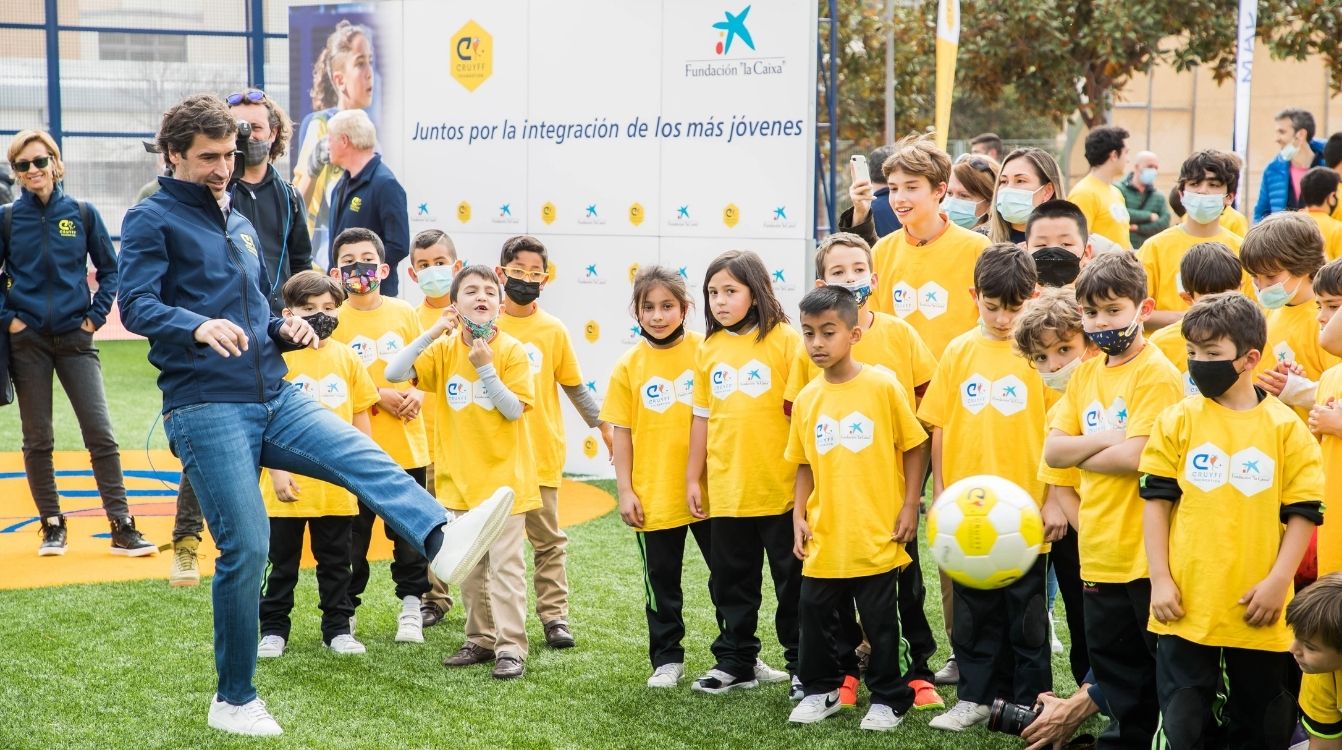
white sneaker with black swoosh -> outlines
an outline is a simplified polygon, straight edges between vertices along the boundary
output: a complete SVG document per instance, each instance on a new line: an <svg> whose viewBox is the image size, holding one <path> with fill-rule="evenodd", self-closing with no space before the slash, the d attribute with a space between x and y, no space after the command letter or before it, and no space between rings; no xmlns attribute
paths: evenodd
<svg viewBox="0 0 1342 750"><path fill-rule="evenodd" d="M793 723L808 724L818 722L841 711L841 706L837 690L805 696L794 708L789 715L789 721Z"/></svg>

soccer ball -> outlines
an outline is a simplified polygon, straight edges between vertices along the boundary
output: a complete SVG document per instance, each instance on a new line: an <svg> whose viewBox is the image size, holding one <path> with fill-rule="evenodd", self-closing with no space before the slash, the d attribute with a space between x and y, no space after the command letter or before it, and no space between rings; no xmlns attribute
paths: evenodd
<svg viewBox="0 0 1342 750"><path fill-rule="evenodd" d="M1038 507L1027 492L1011 481L992 475L978 475L962 479L945 488L927 514L927 533L932 556L940 568L955 582L976 589L995 589L1005 587L1022 577L1034 564L1043 542L1043 523Z"/></svg>

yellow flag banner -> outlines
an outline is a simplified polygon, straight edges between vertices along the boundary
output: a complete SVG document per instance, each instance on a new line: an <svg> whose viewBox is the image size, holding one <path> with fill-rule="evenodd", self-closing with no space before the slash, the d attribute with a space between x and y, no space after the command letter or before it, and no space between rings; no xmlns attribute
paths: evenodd
<svg viewBox="0 0 1342 750"><path fill-rule="evenodd" d="M938 0L937 33L935 52L936 62L935 139L938 146L945 150L948 137L960 27L960 9L959 0Z"/></svg>

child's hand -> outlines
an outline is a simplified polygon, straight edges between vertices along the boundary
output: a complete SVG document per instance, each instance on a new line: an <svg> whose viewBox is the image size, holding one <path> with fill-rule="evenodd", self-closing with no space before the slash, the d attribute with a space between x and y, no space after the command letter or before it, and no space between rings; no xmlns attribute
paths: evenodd
<svg viewBox="0 0 1342 750"><path fill-rule="evenodd" d="M812 536L809 526L803 518L798 518L794 517L794 543L793 554L800 560L804 561L807 557L806 547Z"/></svg>
<svg viewBox="0 0 1342 750"><path fill-rule="evenodd" d="M627 525L636 529L641 529L645 520L644 512L640 500L633 491L619 492L619 512L622 519Z"/></svg>
<svg viewBox="0 0 1342 750"><path fill-rule="evenodd" d="M1046 502L1041 509L1041 514L1044 526L1044 542L1055 542L1065 538L1068 528L1068 521L1062 510L1056 503Z"/></svg>
<svg viewBox="0 0 1342 750"><path fill-rule="evenodd" d="M1304 377L1306 373L1303 367L1296 362L1287 360L1279 362L1273 369L1274 371L1285 375L1289 375L1293 374L1299 377Z"/></svg>
<svg viewBox="0 0 1342 750"><path fill-rule="evenodd" d="M401 409L405 398L404 394L394 388L385 387L378 388L379 398L377 405L390 414L397 415Z"/></svg>
<svg viewBox="0 0 1342 750"><path fill-rule="evenodd" d="M1287 589L1291 582L1289 579L1279 581L1270 576L1258 583L1242 596L1238 603L1247 606L1243 620L1252 627L1261 627L1274 624L1280 617Z"/></svg>
<svg viewBox="0 0 1342 750"><path fill-rule="evenodd" d="M412 387L404 392L401 408L395 414L403 420L410 421L418 417L421 411L424 397L424 392L416 388Z"/></svg>
<svg viewBox="0 0 1342 750"><path fill-rule="evenodd" d="M689 483L687 487L687 503L690 514L697 519L702 519L707 518L707 514L703 511L702 494L702 489L698 483Z"/></svg>
<svg viewBox="0 0 1342 750"><path fill-rule="evenodd" d="M472 341L468 358L472 365L478 369L493 362L493 355L488 343L481 339L477 338Z"/></svg>
<svg viewBox="0 0 1342 750"><path fill-rule="evenodd" d="M1181 594L1177 586L1172 579L1151 579L1151 595L1150 606L1152 614L1158 622L1167 623L1181 619L1185 614L1182 608Z"/></svg>
<svg viewBox="0 0 1342 750"><path fill-rule="evenodd" d="M432 335L431 338L437 338L441 336L449 335L458 327L458 313L454 305L449 305L429 329Z"/></svg>
<svg viewBox="0 0 1342 750"><path fill-rule="evenodd" d="M917 536L918 520L919 509L918 505L905 505L897 516L896 527L892 536L893 540L900 543L908 543L916 540Z"/></svg>
<svg viewBox="0 0 1342 750"><path fill-rule="evenodd" d="M1273 396L1279 396L1287 383L1288 375L1277 370L1273 369L1260 374L1258 380L1258 385Z"/></svg>
<svg viewBox="0 0 1342 750"><path fill-rule="evenodd" d="M301 493L291 474L287 472L278 470L269 470L277 499L282 502L291 503L299 500Z"/></svg>
<svg viewBox="0 0 1342 750"><path fill-rule="evenodd" d="M1311 409L1308 420L1310 430L1317 435L1328 434L1342 437L1342 409L1337 404L1335 398L1330 397L1326 403L1316 405Z"/></svg>

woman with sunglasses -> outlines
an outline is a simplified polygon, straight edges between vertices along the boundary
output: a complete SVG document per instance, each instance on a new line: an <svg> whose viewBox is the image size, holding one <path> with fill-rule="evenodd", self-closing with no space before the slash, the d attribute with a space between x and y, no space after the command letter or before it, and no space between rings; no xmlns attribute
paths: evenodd
<svg viewBox="0 0 1342 750"><path fill-rule="evenodd" d="M942 203L942 208L952 222L964 228L974 230L986 235L989 210L998 178L998 165L991 157L974 154L962 154L953 165L945 199Z"/></svg>
<svg viewBox="0 0 1342 750"><path fill-rule="evenodd" d="M111 554L136 557L157 554L157 548L140 534L129 511L118 449L108 415L97 348L93 344L93 332L105 322L117 289L117 262L109 235L96 209L67 195L62 188L63 167L59 147L48 133L28 129L17 134L8 146L7 157L23 191L14 203L0 210L0 262L10 285L7 294L0 295L0 323L10 338L10 372L18 396L26 477L39 514L40 556L65 554L67 533L56 487L53 463L52 392L53 373L59 378L78 419L103 507L111 525ZM91 293L87 278L90 257L96 270L97 292Z"/></svg>

